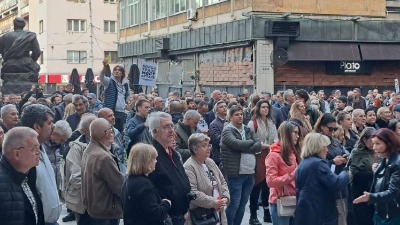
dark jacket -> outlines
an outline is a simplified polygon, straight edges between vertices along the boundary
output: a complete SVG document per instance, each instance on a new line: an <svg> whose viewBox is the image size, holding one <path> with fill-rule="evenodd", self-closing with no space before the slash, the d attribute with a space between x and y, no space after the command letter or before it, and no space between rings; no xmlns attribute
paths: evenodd
<svg viewBox="0 0 400 225"><path fill-rule="evenodd" d="M338 225L338 212L336 206L336 196L332 193L336 193L342 189L345 188L349 181L349 176L347 172L343 171L338 175L331 172L330 167L326 160L313 156L311 156L302 160L296 171L295 180L297 203L294 219L296 225Z"/></svg>
<svg viewBox="0 0 400 225"><path fill-rule="evenodd" d="M178 123L178 122L183 120L183 114L181 113L170 113L170 114L172 118L172 120L174 124Z"/></svg>
<svg viewBox="0 0 400 225"><path fill-rule="evenodd" d="M105 89L104 94L104 107L109 108L114 111L116 106L118 95L117 85L114 79L110 79L110 81L109 86ZM125 89L125 101L127 101L128 100L130 95L129 88L129 84L128 82L124 82L123 85Z"/></svg>
<svg viewBox="0 0 400 225"><path fill-rule="evenodd" d="M345 153L344 148L339 142L336 138L330 138L331 142L331 143L328 147L327 159L330 167L333 165L334 165L334 163L333 159L337 156L343 156ZM348 194L347 188L344 188L341 192L337 192L336 195L337 199L344 198L345 198L349 195ZM341 164L343 165L335 165L335 174L340 174L345 166L345 164Z"/></svg>
<svg viewBox="0 0 400 225"><path fill-rule="evenodd" d="M221 135L224 125L225 121L218 117L216 117L211 123L208 131L208 135L209 135L212 146L211 157L217 165L219 165L221 160L220 157L220 147Z"/></svg>
<svg viewBox="0 0 400 225"><path fill-rule="evenodd" d="M64 116L65 106L64 102L61 102L60 104L54 107L54 123L58 121L63 119Z"/></svg>
<svg viewBox="0 0 400 225"><path fill-rule="evenodd" d="M262 148L261 143L258 139L254 132L250 130L251 129L244 125L246 140L242 140L242 136L236 129L231 126L225 126L222 132L221 137L221 141L220 145L221 151L221 169L224 175L230 177L235 177L239 176L241 153L250 153L255 154L261 152Z"/></svg>
<svg viewBox="0 0 400 225"><path fill-rule="evenodd" d="M396 218L400 217L400 158L400 154L396 154L388 158L383 160L376 171L375 171L373 180L369 202L375 204L375 210L381 219L390 218ZM378 177L380 177L383 170L383 179L380 185L375 189Z"/></svg>
<svg viewBox="0 0 400 225"><path fill-rule="evenodd" d="M209 127L211 123L215 118L216 117L214 112L212 111L207 112L204 116L204 119L206 122Z"/></svg>
<svg viewBox="0 0 400 225"><path fill-rule="evenodd" d="M287 121L289 117L289 113L291 106L286 103L283 104L285 105L282 105L279 109L282 115L282 117L283 121Z"/></svg>
<svg viewBox="0 0 400 225"><path fill-rule="evenodd" d="M167 153L161 144L154 140L153 145L156 149L158 153L157 161L155 171L150 174L149 177L160 194L161 198L165 198L171 200L171 204L172 206L168 213L171 217L176 216L183 216L188 210L189 206L189 202L187 196L191 189L188 178L183 167L180 157L177 152L173 150L173 163L170 159Z"/></svg>
<svg viewBox="0 0 400 225"><path fill-rule="evenodd" d="M378 118L376 122L377 126L380 128L387 128L388 124L388 122L386 122L380 118Z"/></svg>
<svg viewBox="0 0 400 225"><path fill-rule="evenodd" d="M129 156L130 150L133 145L138 143L140 142L148 144L152 144L152 138L148 127L145 126L145 124L146 118L142 118L144 117L137 115L139 114L135 114L135 116L128 121L126 127L126 133L130 140L128 147L126 150L127 154L127 156Z"/></svg>
<svg viewBox="0 0 400 225"><path fill-rule="evenodd" d="M188 144L188 140L192 133L190 126L183 124L185 123L179 122L175 125L175 131L177 135L176 142L176 146L175 150L179 152L182 158L183 163L187 162L186 161L191 155Z"/></svg>
<svg viewBox="0 0 400 225"><path fill-rule="evenodd" d="M69 124L73 132L74 131L75 131L79 124L81 119L81 116L76 112L72 113L74 114L69 115L66 119L66 120Z"/></svg>
<svg viewBox="0 0 400 225"><path fill-rule="evenodd" d="M313 128L318 119L320 115L320 113L310 105L307 105L306 110L306 115L309 116L310 120L310 123Z"/></svg>
<svg viewBox="0 0 400 225"><path fill-rule="evenodd" d="M353 129L350 129L349 131L350 137L345 136L345 146L344 146L347 151L350 152L354 149L355 145L359 138L359 137Z"/></svg>
<svg viewBox="0 0 400 225"><path fill-rule="evenodd" d="M356 198L362 195L366 191L368 192L370 189L373 181L373 177L372 164L381 160L375 156L375 154L373 150L368 149L362 145L358 148L355 148L351 153L351 158L350 171L353 177L350 186L350 192L352 196L351 202ZM354 218L357 224L368 225L373 225L373 217L374 209L373 205L366 203L353 204L354 214Z"/></svg>
<svg viewBox="0 0 400 225"><path fill-rule="evenodd" d="M36 167L32 168L27 175L19 172L15 170L5 157L2 157L0 163L0 202L0 225L35 225L35 215L32 207L21 186L24 179L28 176L28 184L35 198L38 211L38 225L44 225L44 219L42 203L35 185L36 181Z"/></svg>
<svg viewBox="0 0 400 225"><path fill-rule="evenodd" d="M164 225L164 220L168 217L167 213L170 208L171 207L167 201L162 201L161 197L151 181L147 176L143 175L131 175L126 178L122 187L123 214L124 220L124 225Z"/></svg>

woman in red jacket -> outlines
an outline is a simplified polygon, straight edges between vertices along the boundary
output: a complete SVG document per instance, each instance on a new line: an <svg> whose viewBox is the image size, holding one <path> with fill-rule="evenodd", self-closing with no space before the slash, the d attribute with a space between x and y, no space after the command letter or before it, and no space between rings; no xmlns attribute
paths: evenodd
<svg viewBox="0 0 400 225"><path fill-rule="evenodd" d="M296 123L292 121L285 121L280 126L278 130L278 137L279 141L270 147L270 152L266 159L266 180L270 190L269 200L271 217L272 219L273 225L289 225L293 223L293 217L288 217L278 216L277 209L277 198L283 196L296 196L295 181L295 171L300 160L300 149L299 138L301 135L300 130L300 126Z"/></svg>

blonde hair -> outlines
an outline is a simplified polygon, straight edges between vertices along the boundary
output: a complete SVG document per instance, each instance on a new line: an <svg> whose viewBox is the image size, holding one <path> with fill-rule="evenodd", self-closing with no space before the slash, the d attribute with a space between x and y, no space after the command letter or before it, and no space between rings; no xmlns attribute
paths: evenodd
<svg viewBox="0 0 400 225"><path fill-rule="evenodd" d="M307 134L303 142L303 145L301 153L301 158L304 159L311 156L317 156L321 151L322 147L326 147L327 146L331 143L330 139L326 136L319 133L312 132L312 133Z"/></svg>
<svg viewBox="0 0 400 225"><path fill-rule="evenodd" d="M66 107L65 107L63 120L66 120L67 117L75 112L75 107L73 103L68 104Z"/></svg>
<svg viewBox="0 0 400 225"><path fill-rule="evenodd" d="M151 145L142 143L138 143L138 144L133 145L130 151L127 164L127 175L143 175L152 172L150 166L151 160L155 159L157 156L157 152L155 148Z"/></svg>

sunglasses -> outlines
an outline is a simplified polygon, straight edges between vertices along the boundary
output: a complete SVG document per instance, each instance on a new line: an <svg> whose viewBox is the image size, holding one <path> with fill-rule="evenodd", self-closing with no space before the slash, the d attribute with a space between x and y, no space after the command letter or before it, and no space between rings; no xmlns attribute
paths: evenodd
<svg viewBox="0 0 400 225"><path fill-rule="evenodd" d="M336 127L327 127L329 130L329 132L334 132L338 130L338 128Z"/></svg>

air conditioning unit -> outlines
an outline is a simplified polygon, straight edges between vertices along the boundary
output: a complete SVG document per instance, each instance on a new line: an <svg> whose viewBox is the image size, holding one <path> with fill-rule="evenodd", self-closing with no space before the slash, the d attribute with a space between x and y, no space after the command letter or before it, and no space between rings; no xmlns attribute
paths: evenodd
<svg viewBox="0 0 400 225"><path fill-rule="evenodd" d="M190 8L189 9L188 8L186 12L187 14L187 20L191 20L193 21L197 20L197 14L196 9Z"/></svg>

